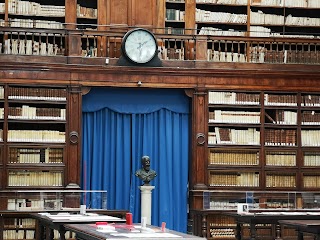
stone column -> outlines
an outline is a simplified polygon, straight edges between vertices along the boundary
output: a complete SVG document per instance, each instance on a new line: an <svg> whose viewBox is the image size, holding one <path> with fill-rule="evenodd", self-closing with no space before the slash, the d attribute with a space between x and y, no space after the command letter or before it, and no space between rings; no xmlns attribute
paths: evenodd
<svg viewBox="0 0 320 240"><path fill-rule="evenodd" d="M146 217L147 221L145 222L150 225L151 225L151 218L152 200L152 190L156 187L152 186L140 186L139 188L141 191L141 217Z"/></svg>

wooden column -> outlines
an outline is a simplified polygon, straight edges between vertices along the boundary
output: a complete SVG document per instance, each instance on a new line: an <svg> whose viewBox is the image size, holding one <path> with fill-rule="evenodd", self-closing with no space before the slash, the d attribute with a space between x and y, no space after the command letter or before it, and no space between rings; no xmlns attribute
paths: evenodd
<svg viewBox="0 0 320 240"><path fill-rule="evenodd" d="M108 30L107 23L107 1L105 0L98 0L98 7L97 5L98 13L98 17L97 21L98 25L97 30L101 31L105 31ZM98 38L97 47L98 45L98 57L103 57L107 56L107 37L103 36L100 38Z"/></svg>
<svg viewBox="0 0 320 240"><path fill-rule="evenodd" d="M82 107L81 86L69 86L68 103L68 110L67 108L68 115L67 119L68 125L66 132L67 150L67 154L66 173L65 171L66 179L66 188L79 188L80 184L80 170L81 164L80 166L81 152L81 119Z"/></svg>
<svg viewBox="0 0 320 240"><path fill-rule="evenodd" d="M190 35L196 34L195 33L193 29L195 29L195 17L196 1L194 0L185 0L185 28L188 29L190 29L185 31L185 34Z"/></svg>
<svg viewBox="0 0 320 240"><path fill-rule="evenodd" d="M155 32L160 34L164 34L165 22L166 5L166 1L164 0L157 0L156 3L156 8L155 21L154 19L155 26L153 27L158 28L155 31Z"/></svg>
<svg viewBox="0 0 320 240"><path fill-rule="evenodd" d="M198 190L199 189L207 189L206 183L207 171L207 126L207 92L202 89L199 89L194 92L193 97L193 105L192 142L192 149L193 147L192 156L192 167L191 171L192 173L191 180L192 178L191 185L192 189Z"/></svg>
<svg viewBox="0 0 320 240"><path fill-rule="evenodd" d="M77 0L66 0L65 3L65 28L69 30L76 29L77 27ZM81 56L81 36L79 35L70 34L70 31L69 33L66 37L66 55L69 56Z"/></svg>

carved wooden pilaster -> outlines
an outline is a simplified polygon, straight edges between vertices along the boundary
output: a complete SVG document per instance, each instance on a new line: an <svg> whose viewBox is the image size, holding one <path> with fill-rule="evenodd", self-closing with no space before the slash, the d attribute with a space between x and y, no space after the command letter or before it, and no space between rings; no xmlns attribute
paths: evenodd
<svg viewBox="0 0 320 240"><path fill-rule="evenodd" d="M203 189L207 189L206 181L207 175L207 114L207 91L196 90L193 95L193 112L192 135L192 145L193 149L192 154L192 170L191 168L192 176L191 187L196 190Z"/></svg>
<svg viewBox="0 0 320 240"><path fill-rule="evenodd" d="M207 237L207 216L205 213L202 217L201 226L202 233L202 237L208 238Z"/></svg>
<svg viewBox="0 0 320 240"><path fill-rule="evenodd" d="M196 60L201 60L206 61L207 59L207 40L206 36L197 36L196 39L196 50L197 48L196 55Z"/></svg>
<svg viewBox="0 0 320 240"><path fill-rule="evenodd" d="M68 111L68 126L66 131L67 151L67 159L66 180L66 187L73 188L79 188L80 184L80 175L81 143L81 117L82 109L81 86L69 86Z"/></svg>

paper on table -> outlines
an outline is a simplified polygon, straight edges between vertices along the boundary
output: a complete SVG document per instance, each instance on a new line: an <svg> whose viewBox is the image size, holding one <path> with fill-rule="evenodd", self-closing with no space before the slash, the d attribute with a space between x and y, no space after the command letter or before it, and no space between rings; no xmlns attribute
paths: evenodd
<svg viewBox="0 0 320 240"><path fill-rule="evenodd" d="M181 236L169 233L113 233L110 235L116 236L120 236L130 238L164 238L182 238Z"/></svg>

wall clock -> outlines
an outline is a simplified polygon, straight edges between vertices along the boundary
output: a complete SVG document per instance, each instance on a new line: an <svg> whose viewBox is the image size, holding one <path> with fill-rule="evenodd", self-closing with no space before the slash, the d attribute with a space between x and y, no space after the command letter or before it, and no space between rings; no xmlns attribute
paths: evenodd
<svg viewBox="0 0 320 240"><path fill-rule="evenodd" d="M144 64L149 62L157 55L158 51L157 42L155 37L152 32L142 28L137 28L127 32L123 38L121 47L123 55L130 61L134 63L140 64Z"/></svg>

